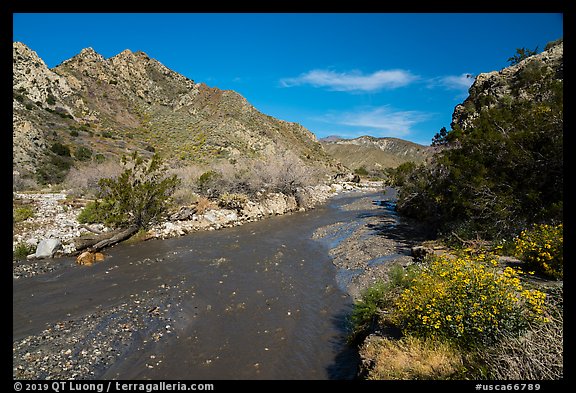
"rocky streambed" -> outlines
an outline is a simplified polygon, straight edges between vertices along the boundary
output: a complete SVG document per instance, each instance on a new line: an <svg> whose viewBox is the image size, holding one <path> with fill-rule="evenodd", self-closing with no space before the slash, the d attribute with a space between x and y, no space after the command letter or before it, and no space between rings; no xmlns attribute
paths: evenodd
<svg viewBox="0 0 576 393"><path fill-rule="evenodd" d="M48 259L45 265L52 267L13 279L13 377L21 379L351 379L356 377L360 360L356 349L347 343L347 319L355 296L374 280L385 275L391 262L410 263L409 250L412 241L410 225L399 221L387 200L394 200L393 190L384 193L356 192L338 195L315 209L296 214L279 216L218 231L198 231L188 235L133 244L120 244L108 250L105 261L93 266L78 266L71 257Z"/></svg>
<svg viewBox="0 0 576 393"><path fill-rule="evenodd" d="M328 246L334 264L337 268L336 280L340 288L349 294L353 299L357 300L365 289L379 280L386 279L390 267L394 264L405 266L413 263L412 248L426 239L426 231L415 222L399 218L394 210L394 205L396 198L396 191L389 188L382 194L370 194L351 198L349 202L341 205L339 209L356 214L355 220L341 221L317 229L314 233L313 238L323 240Z"/></svg>

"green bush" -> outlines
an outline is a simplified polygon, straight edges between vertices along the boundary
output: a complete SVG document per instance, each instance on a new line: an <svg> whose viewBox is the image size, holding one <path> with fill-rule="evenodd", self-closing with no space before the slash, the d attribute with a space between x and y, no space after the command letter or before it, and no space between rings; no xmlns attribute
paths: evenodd
<svg viewBox="0 0 576 393"><path fill-rule="evenodd" d="M24 260L29 255L35 253L36 249L36 247L25 242L21 242L16 245L16 246L13 251L13 260Z"/></svg>
<svg viewBox="0 0 576 393"><path fill-rule="evenodd" d="M544 312L545 293L535 290L526 290L521 283L518 271L507 266L502 273L497 270L497 262L493 260L488 261L485 255L481 254L476 256L450 257L434 257L397 299L393 318L405 334L412 334L422 338L442 339L467 348L478 346L493 344L502 333L519 332L525 329L532 323L547 322Z"/></svg>
<svg viewBox="0 0 576 393"><path fill-rule="evenodd" d="M391 309L394 305L394 301L403 289L407 288L410 284L417 271L417 267L411 266L405 269L399 264L394 264L390 269L387 281L381 281L366 289L359 300L355 303L350 317L350 321L352 330L351 339L353 340L365 333L379 321L382 311Z"/></svg>
<svg viewBox="0 0 576 393"><path fill-rule="evenodd" d="M170 204L172 195L181 180L175 175L166 177L166 168L163 164L161 159L156 153L150 160L145 160L135 152L129 158L123 157L122 162L126 169L116 178L104 178L99 180L98 184L101 189L99 197L106 208L103 212L105 224L120 227L135 226L139 228L145 228L157 221L167 210Z"/></svg>
<svg viewBox="0 0 576 393"><path fill-rule="evenodd" d="M515 239L516 251L517 256L526 262L528 269L532 269L545 276L556 279L563 279L563 223L555 226L544 224L539 225L534 225L531 229L522 231L519 236Z"/></svg>
<svg viewBox="0 0 576 393"><path fill-rule="evenodd" d="M516 50L516 54L508 59L508 61L511 65L515 65L522 61L523 60L538 53L538 47L537 47L533 50L532 50L525 48L517 48Z"/></svg>
<svg viewBox="0 0 576 393"><path fill-rule="evenodd" d="M34 215L34 211L32 208L28 207L19 207L13 210L13 223L16 223L21 222L33 217Z"/></svg>
<svg viewBox="0 0 576 393"><path fill-rule="evenodd" d="M219 207L226 209L235 210L239 212L244 208L248 201L248 197L246 195L233 193L225 193L219 197L218 202Z"/></svg>
<svg viewBox="0 0 576 393"><path fill-rule="evenodd" d="M77 130L73 129L70 131L70 135L73 137L75 137L79 136L79 132Z"/></svg>
<svg viewBox="0 0 576 393"><path fill-rule="evenodd" d="M103 154L99 153L97 153L94 157L94 158L97 163L103 163L106 159L106 158Z"/></svg>
<svg viewBox="0 0 576 393"><path fill-rule="evenodd" d="M427 165L406 164L389 173L389 183L399 188L397 208L400 213L426 222L429 227L444 235L456 232L462 237L473 238L498 239L512 236L531 223L540 222L561 221L563 213L563 121L562 86L554 81L548 81L544 101L516 99L510 104L483 109L471 128L464 130L456 128L446 134L448 148L440 150ZM527 84L523 89L535 87Z"/></svg>
<svg viewBox="0 0 576 393"><path fill-rule="evenodd" d="M199 192L204 195L210 197L215 197L219 192L218 188L218 184L222 178L222 174L213 170L208 170L210 171L205 172L198 178L197 185Z"/></svg>
<svg viewBox="0 0 576 393"><path fill-rule="evenodd" d="M76 150L75 155L76 159L80 161L87 161L91 159L92 157L92 150L84 146L78 146Z"/></svg>
<svg viewBox="0 0 576 393"><path fill-rule="evenodd" d="M367 169L363 166L360 167L354 170L354 173L360 176L368 176L369 173Z"/></svg>
<svg viewBox="0 0 576 393"><path fill-rule="evenodd" d="M106 205L100 202L96 201L91 201L93 202L88 202L78 215L77 219L79 223L83 224L104 223L105 221L105 211L107 207Z"/></svg>
<svg viewBox="0 0 576 393"><path fill-rule="evenodd" d="M67 146L59 142L54 142L51 147L51 151L60 156L69 157L70 157L70 148Z"/></svg>
<svg viewBox="0 0 576 393"><path fill-rule="evenodd" d="M37 182L42 185L49 184L54 184L61 183L64 179L69 170L72 165L72 161L71 157L52 154L43 161L38 167L35 174Z"/></svg>

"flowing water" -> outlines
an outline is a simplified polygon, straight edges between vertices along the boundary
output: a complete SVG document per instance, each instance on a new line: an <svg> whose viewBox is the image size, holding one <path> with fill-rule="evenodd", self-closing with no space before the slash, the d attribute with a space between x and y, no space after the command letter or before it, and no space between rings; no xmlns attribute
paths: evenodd
<svg viewBox="0 0 576 393"><path fill-rule="evenodd" d="M122 244L107 250L107 260L92 267L75 266L71 257L61 260L70 267L34 277L15 279L13 283L13 340L39 334L45 328L58 322L85 316L144 298L159 288L170 288L169 295L158 301L162 309L171 308L172 319L161 339L153 340L144 333L110 366L100 371L99 378L140 379L351 379L357 374L358 354L346 342L346 318L353 305L349 297L336 283L337 272L327 251L338 239L312 240L312 234L319 227L341 222L344 228L357 220L363 211L347 211L341 206L367 194L349 194L334 198L327 205L307 212L276 217L224 230L200 232L177 238L148 241L132 245ZM374 194L373 199L382 199L382 194ZM149 367L150 359L154 359L154 367Z"/></svg>

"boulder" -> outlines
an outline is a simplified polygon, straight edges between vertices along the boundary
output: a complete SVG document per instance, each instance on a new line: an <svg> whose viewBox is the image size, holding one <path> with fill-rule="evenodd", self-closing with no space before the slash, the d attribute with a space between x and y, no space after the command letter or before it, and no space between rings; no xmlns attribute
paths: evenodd
<svg viewBox="0 0 576 393"><path fill-rule="evenodd" d="M34 256L39 259L46 258L52 258L56 252L62 248L62 244L59 239L49 238L51 239L45 239L40 242L37 247Z"/></svg>
<svg viewBox="0 0 576 393"><path fill-rule="evenodd" d="M76 263L80 265L92 266L95 262L99 262L104 260L105 258L103 253L97 252L96 253L88 251L86 251L82 253L76 258Z"/></svg>
<svg viewBox="0 0 576 393"><path fill-rule="evenodd" d="M175 213L170 216L170 220L174 221L191 220L193 216L193 215L197 213L197 205L192 205L194 206L184 206L179 209L179 211Z"/></svg>
<svg viewBox="0 0 576 393"><path fill-rule="evenodd" d="M87 251L86 251L82 253L76 258L76 263L80 265L84 265L89 266L93 265L95 261L95 257L94 253Z"/></svg>
<svg viewBox="0 0 576 393"><path fill-rule="evenodd" d="M427 256L434 253L434 250L428 247L427 247L421 245L412 247L411 252L411 256L417 261L421 261Z"/></svg>

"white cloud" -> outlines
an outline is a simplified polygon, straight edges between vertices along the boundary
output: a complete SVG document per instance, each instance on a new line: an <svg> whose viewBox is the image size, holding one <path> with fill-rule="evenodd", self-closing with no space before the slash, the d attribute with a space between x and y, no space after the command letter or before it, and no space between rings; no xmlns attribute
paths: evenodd
<svg viewBox="0 0 576 393"><path fill-rule="evenodd" d="M368 130L370 135L377 136L404 137L410 134L414 125L427 119L431 116L426 113L418 111L395 111L386 106L342 113L325 115L321 119L322 121L342 126L346 126L363 129L359 131L352 131L346 132L350 135L365 134Z"/></svg>
<svg viewBox="0 0 576 393"><path fill-rule="evenodd" d="M324 87L334 91L357 92L368 92L377 91L383 89L392 89L401 87L409 84L419 78L406 70L395 69L393 70L380 70L368 75L364 75L359 71L355 71L339 73L329 70L313 70L294 78L285 78L280 81L281 86L286 87L290 87L308 84L317 87Z"/></svg>
<svg viewBox="0 0 576 393"><path fill-rule="evenodd" d="M435 78L430 80L429 87L433 87L440 86L450 90L458 90L467 92L470 87L473 83L475 78L472 74L464 73L460 75L454 75Z"/></svg>

